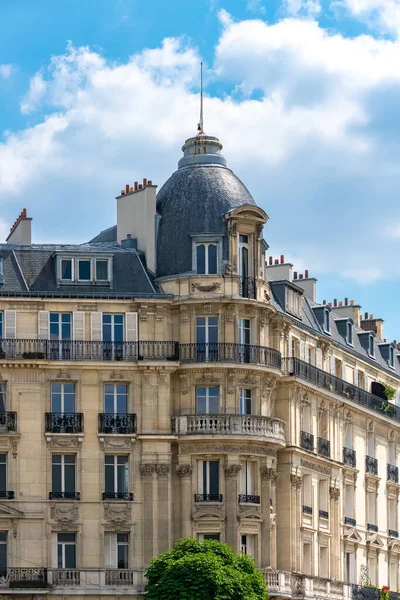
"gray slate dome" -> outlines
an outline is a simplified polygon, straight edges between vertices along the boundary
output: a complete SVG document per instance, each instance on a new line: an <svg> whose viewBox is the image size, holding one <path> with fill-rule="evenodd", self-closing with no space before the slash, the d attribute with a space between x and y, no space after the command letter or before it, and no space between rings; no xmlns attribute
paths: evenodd
<svg viewBox="0 0 400 600"><path fill-rule="evenodd" d="M223 241L223 259L227 261L227 229L224 214L242 205L256 205L245 185L226 166L226 160L220 153L222 146L217 138L202 134L186 141L183 147L184 156L179 162L178 168L161 188L157 195L157 211L161 217L158 230L157 253L157 277L192 272L192 243L191 234L225 234Z"/></svg>

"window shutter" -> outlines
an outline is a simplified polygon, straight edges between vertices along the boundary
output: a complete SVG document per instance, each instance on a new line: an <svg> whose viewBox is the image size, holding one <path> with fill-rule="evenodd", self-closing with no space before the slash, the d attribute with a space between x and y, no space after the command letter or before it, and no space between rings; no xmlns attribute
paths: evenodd
<svg viewBox="0 0 400 600"><path fill-rule="evenodd" d="M354 384L357 388L359 385L359 375L358 368L355 368L354 371Z"/></svg>
<svg viewBox="0 0 400 600"><path fill-rule="evenodd" d="M306 347L305 341L300 340L300 360L305 361L305 345Z"/></svg>
<svg viewBox="0 0 400 600"><path fill-rule="evenodd" d="M197 462L197 466L198 486L198 493L201 494L205 493L204 489L203 491L204 473L205 465L206 461L201 461L201 460Z"/></svg>
<svg viewBox="0 0 400 600"><path fill-rule="evenodd" d="M39 311L38 314L38 338L41 339L49 339L49 334L50 330L49 323L49 311Z"/></svg>
<svg viewBox="0 0 400 600"><path fill-rule="evenodd" d="M322 351L320 348L316 348L316 367L320 369L322 369Z"/></svg>
<svg viewBox="0 0 400 600"><path fill-rule="evenodd" d="M246 461L242 461L241 463L240 478L240 494L246 494Z"/></svg>
<svg viewBox="0 0 400 600"><path fill-rule="evenodd" d="M92 312L91 315L91 341L102 341L102 313L100 312Z"/></svg>
<svg viewBox="0 0 400 600"><path fill-rule="evenodd" d="M85 337L85 312L73 312L73 340L83 341Z"/></svg>
<svg viewBox="0 0 400 600"><path fill-rule="evenodd" d="M342 361L342 379L345 381L350 382L350 379L348 375L346 362L343 359Z"/></svg>
<svg viewBox="0 0 400 600"><path fill-rule="evenodd" d="M5 337L9 339L15 339L16 337L16 310L6 310L4 311L5 321Z"/></svg>
<svg viewBox="0 0 400 600"><path fill-rule="evenodd" d="M126 332L126 337L125 341L134 342L138 342L138 326L137 313L127 312L125 316Z"/></svg>
<svg viewBox="0 0 400 600"><path fill-rule="evenodd" d="M106 532L104 535L104 562L105 568L117 568L117 558L116 537L115 533Z"/></svg>
<svg viewBox="0 0 400 600"><path fill-rule="evenodd" d="M331 354L330 361L330 370L331 374L335 376L336 374L336 368L335 357L332 355Z"/></svg>

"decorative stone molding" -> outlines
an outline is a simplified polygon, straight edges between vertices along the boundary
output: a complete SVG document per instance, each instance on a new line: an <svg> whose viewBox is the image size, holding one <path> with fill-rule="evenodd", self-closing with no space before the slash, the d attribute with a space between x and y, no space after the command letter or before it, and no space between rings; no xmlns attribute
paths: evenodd
<svg viewBox="0 0 400 600"><path fill-rule="evenodd" d="M338 487L334 486L330 486L329 490L330 498L335 502L337 502L339 500L340 496L340 490Z"/></svg>
<svg viewBox="0 0 400 600"><path fill-rule="evenodd" d="M275 396L276 390L277 380L275 377L267 376L267 375L263 377L262 382L262 386L261 391L262 395L264 398L268 398L268 400L270 400Z"/></svg>
<svg viewBox="0 0 400 600"><path fill-rule="evenodd" d="M159 385L166 385L167 379L167 372L165 371L159 371L158 373Z"/></svg>
<svg viewBox="0 0 400 600"><path fill-rule="evenodd" d="M148 305L146 304L141 304L139 307L138 313L139 317L139 321L143 321L141 322L147 321L148 315Z"/></svg>
<svg viewBox="0 0 400 600"><path fill-rule="evenodd" d="M79 311L88 312L96 312L98 311L98 307L97 303L86 303L84 304L78 304L77 310Z"/></svg>
<svg viewBox="0 0 400 600"><path fill-rule="evenodd" d="M367 424L367 432L371 433L374 432L375 426L374 422L372 420L368 419Z"/></svg>
<svg viewBox="0 0 400 600"><path fill-rule="evenodd" d="M290 480L291 478L291 484L293 488L297 490L301 488L302 484L302 479L303 479L301 475L291 474Z"/></svg>
<svg viewBox="0 0 400 600"><path fill-rule="evenodd" d="M189 321L190 317L188 307L184 305L181 305L180 308L180 321L181 323L185 323Z"/></svg>
<svg viewBox="0 0 400 600"><path fill-rule="evenodd" d="M215 376L213 372L210 368L206 368L203 372L201 377L197 380L196 379L196 384L205 383L214 383L219 381Z"/></svg>
<svg viewBox="0 0 400 600"><path fill-rule="evenodd" d="M209 315L213 313L215 310L215 309L214 305L210 303L207 303L202 305L202 308L200 312L196 311L197 314Z"/></svg>
<svg viewBox="0 0 400 600"><path fill-rule="evenodd" d="M160 463L155 466L155 471L158 479L168 478L170 473L170 465L165 463Z"/></svg>
<svg viewBox="0 0 400 600"><path fill-rule="evenodd" d="M51 518L54 522L52 525L52 529L64 531L75 531L78 529L79 511L77 504L69 502L53 502L50 509Z"/></svg>
<svg viewBox="0 0 400 600"><path fill-rule="evenodd" d="M233 219L230 219L228 222L228 232L230 236L236 236L237 234L237 220Z"/></svg>
<svg viewBox="0 0 400 600"><path fill-rule="evenodd" d="M231 444L223 445L225 444L182 444L180 447L180 453L183 454L228 454L228 453L270 456L277 458L277 450L260 445L261 446L253 445L245 445L239 444L235 445Z"/></svg>
<svg viewBox="0 0 400 600"><path fill-rule="evenodd" d="M276 484L279 478L279 474L277 473L275 468L265 467L261 467L260 471L260 475L262 480L270 480L272 485Z"/></svg>
<svg viewBox="0 0 400 600"><path fill-rule="evenodd" d="M126 503L105 503L104 506L104 518L105 522L104 525L105 529L109 531L113 531L130 530L132 525L131 520L131 508L130 504Z"/></svg>
<svg viewBox="0 0 400 600"><path fill-rule="evenodd" d="M176 471L179 477L191 477L192 475L192 468L191 464L187 463L188 464L183 464L179 465L176 467Z"/></svg>
<svg viewBox="0 0 400 600"><path fill-rule="evenodd" d="M82 444L84 438L75 436L67 437L60 437L56 434L46 434L46 440L51 448L80 448Z"/></svg>
<svg viewBox="0 0 400 600"><path fill-rule="evenodd" d="M231 478L236 477L239 473L241 469L241 465L239 464L227 464L224 469L225 475L227 478Z"/></svg>
<svg viewBox="0 0 400 600"><path fill-rule="evenodd" d="M221 286L221 282L214 282L210 284L205 285L197 282L192 282L192 291L206 292L210 292L218 290Z"/></svg>
<svg viewBox="0 0 400 600"><path fill-rule="evenodd" d="M121 371L117 371L115 370L111 373L110 378L110 380L120 380L124 379L124 375Z"/></svg>
<svg viewBox="0 0 400 600"><path fill-rule="evenodd" d="M102 444L104 449L129 449L132 447L132 443L136 440L133 438L123 438L115 436L113 437L104 436L99 438L99 442Z"/></svg>
<svg viewBox="0 0 400 600"><path fill-rule="evenodd" d="M185 395L189 392L189 388L187 372L185 371L181 371L179 375L180 376L181 388L181 393Z"/></svg>
<svg viewBox="0 0 400 600"><path fill-rule="evenodd" d="M231 304L230 304L225 307L225 320L228 322L234 322L236 312L235 309L235 305Z"/></svg>
<svg viewBox="0 0 400 600"><path fill-rule="evenodd" d="M388 435L388 440L392 442L394 442L396 438L396 434L395 430L389 430Z"/></svg>
<svg viewBox="0 0 400 600"><path fill-rule="evenodd" d="M148 463L145 463L140 465L140 471L142 479L151 478L153 478L153 475L156 471L157 464Z"/></svg>
<svg viewBox="0 0 400 600"><path fill-rule="evenodd" d="M332 474L332 469L329 467L310 461L302 459L301 462L301 466L309 469L323 474L330 475Z"/></svg>
<svg viewBox="0 0 400 600"><path fill-rule="evenodd" d="M344 422L348 424L353 423L354 418L353 415L352 411L349 410L345 412L344 417Z"/></svg>
<svg viewBox="0 0 400 600"><path fill-rule="evenodd" d="M257 385L257 378L254 373L252 373L249 371L241 382L243 384Z"/></svg>
<svg viewBox="0 0 400 600"><path fill-rule="evenodd" d="M165 307L162 305L156 305L155 320L158 321L163 321L165 314Z"/></svg>
<svg viewBox="0 0 400 600"><path fill-rule="evenodd" d="M68 372L64 370L65 371L61 370L57 373L56 378L57 379L69 379L71 378L71 374Z"/></svg>
<svg viewBox="0 0 400 600"><path fill-rule="evenodd" d="M228 379L227 392L229 394L234 394L235 390L236 382L235 374L232 372L231 371L228 375Z"/></svg>

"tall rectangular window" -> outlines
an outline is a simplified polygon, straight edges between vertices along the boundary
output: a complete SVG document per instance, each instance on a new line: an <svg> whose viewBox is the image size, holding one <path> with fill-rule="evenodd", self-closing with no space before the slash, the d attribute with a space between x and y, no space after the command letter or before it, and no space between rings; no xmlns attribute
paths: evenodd
<svg viewBox="0 0 400 600"><path fill-rule="evenodd" d="M205 496L209 496L210 498L218 500L220 491L219 478L219 460L215 461L199 461L198 483L199 487L199 493Z"/></svg>
<svg viewBox="0 0 400 600"><path fill-rule="evenodd" d="M240 480L240 494L248 496L255 494L254 475L254 462L250 461L241 461Z"/></svg>
<svg viewBox="0 0 400 600"><path fill-rule="evenodd" d="M128 456L124 455L120 456L112 455L105 455L105 497L113 497L116 495L122 497L128 493L129 489L129 473Z"/></svg>
<svg viewBox="0 0 400 600"><path fill-rule="evenodd" d="M369 338L369 356L371 357L375 357L374 343L374 339L373 335L370 335Z"/></svg>
<svg viewBox="0 0 400 600"><path fill-rule="evenodd" d="M239 411L241 415L248 415L252 414L252 389L240 388L239 393Z"/></svg>
<svg viewBox="0 0 400 600"><path fill-rule="evenodd" d="M60 263L61 271L60 276L61 280L68 281L72 281L73 277L73 273L72 268L73 263L72 259L61 259Z"/></svg>
<svg viewBox="0 0 400 600"><path fill-rule="evenodd" d="M72 340L72 315L69 313L50 313L50 340Z"/></svg>
<svg viewBox="0 0 400 600"><path fill-rule="evenodd" d="M7 490L7 454L0 454L0 497L4 498Z"/></svg>
<svg viewBox="0 0 400 600"><path fill-rule="evenodd" d="M0 577L6 577L7 575L7 531L0 531Z"/></svg>
<svg viewBox="0 0 400 600"><path fill-rule="evenodd" d="M220 412L220 408L219 387L197 387L196 390L196 414L217 414Z"/></svg>
<svg viewBox="0 0 400 600"><path fill-rule="evenodd" d="M6 383L2 382L0 382L0 413L4 413L6 410Z"/></svg>
<svg viewBox="0 0 400 600"><path fill-rule="evenodd" d="M218 270L218 266L217 255L218 254L217 245L214 243L202 243L197 245L196 249L197 257L197 274L217 274Z"/></svg>
<svg viewBox="0 0 400 600"><path fill-rule="evenodd" d="M347 342L349 345L353 345L353 328L352 323L348 321L347 324Z"/></svg>
<svg viewBox="0 0 400 600"><path fill-rule="evenodd" d="M71 383L51 383L51 412L56 413L75 413L75 384Z"/></svg>
<svg viewBox="0 0 400 600"><path fill-rule="evenodd" d="M249 534L245 534L247 535L241 535L241 552L254 558L255 546L255 535Z"/></svg>
<svg viewBox="0 0 400 600"><path fill-rule="evenodd" d="M61 569L76 569L76 533L57 533L57 567Z"/></svg>
<svg viewBox="0 0 400 600"><path fill-rule="evenodd" d="M104 543L105 565L108 568L129 569L129 533L122 533L106 532L104 536Z"/></svg>
<svg viewBox="0 0 400 600"><path fill-rule="evenodd" d="M129 533L117 533L117 565L118 569L127 569L129 566Z"/></svg>
<svg viewBox="0 0 400 600"><path fill-rule="evenodd" d="M355 584L356 582L355 563L355 552L346 552L345 555L345 581L350 584Z"/></svg>
<svg viewBox="0 0 400 600"><path fill-rule="evenodd" d="M110 414L127 414L127 409L128 387L126 384L106 384L104 387L104 412Z"/></svg>
<svg viewBox="0 0 400 600"><path fill-rule="evenodd" d="M102 336L103 342L122 342L124 339L124 314L102 314Z"/></svg>
<svg viewBox="0 0 400 600"><path fill-rule="evenodd" d="M106 259L96 259L96 280L99 281L108 281L109 277L108 270L109 261Z"/></svg>
<svg viewBox="0 0 400 600"><path fill-rule="evenodd" d="M91 276L91 260L89 259L79 259L78 262L78 277L79 281L90 281L92 277Z"/></svg>
<svg viewBox="0 0 400 600"><path fill-rule="evenodd" d="M75 496L76 488L76 455L70 455L52 454L52 497L68 498L72 498Z"/></svg>
<svg viewBox="0 0 400 600"><path fill-rule="evenodd" d="M1 338L5 337L3 335L3 312L0 312L0 338Z"/></svg>

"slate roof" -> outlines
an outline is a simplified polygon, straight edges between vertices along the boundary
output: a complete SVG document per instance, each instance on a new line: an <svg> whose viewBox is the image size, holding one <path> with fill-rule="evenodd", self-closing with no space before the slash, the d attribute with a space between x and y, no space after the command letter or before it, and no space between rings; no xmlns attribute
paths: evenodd
<svg viewBox="0 0 400 600"><path fill-rule="evenodd" d="M124 296L138 297L159 295L160 291L144 266L141 253L133 249L126 249L118 246L116 242L105 242L103 243L89 243L78 245L58 245L54 244L22 246L4 244L0 244L0 254L3 258L4 272L4 284L0 285L0 295L19 295L24 293L28 295L43 294L50 294L64 296L84 295L87 297L91 295ZM86 255L90 256L103 254L112 255L113 259L113 285L99 285L92 283L76 285L65 285L57 286L55 266L55 252L65 252L72 255Z"/></svg>
<svg viewBox="0 0 400 600"><path fill-rule="evenodd" d="M245 186L231 170L220 164L212 164L200 163L182 167L173 173L157 194L157 211L161 217L158 231L157 276L162 276L186 273L192 271L192 242L190 234L203 233L226 234L223 246L223 259L227 260L226 224L223 217L225 213L242 205L255 205L254 200Z"/></svg>

